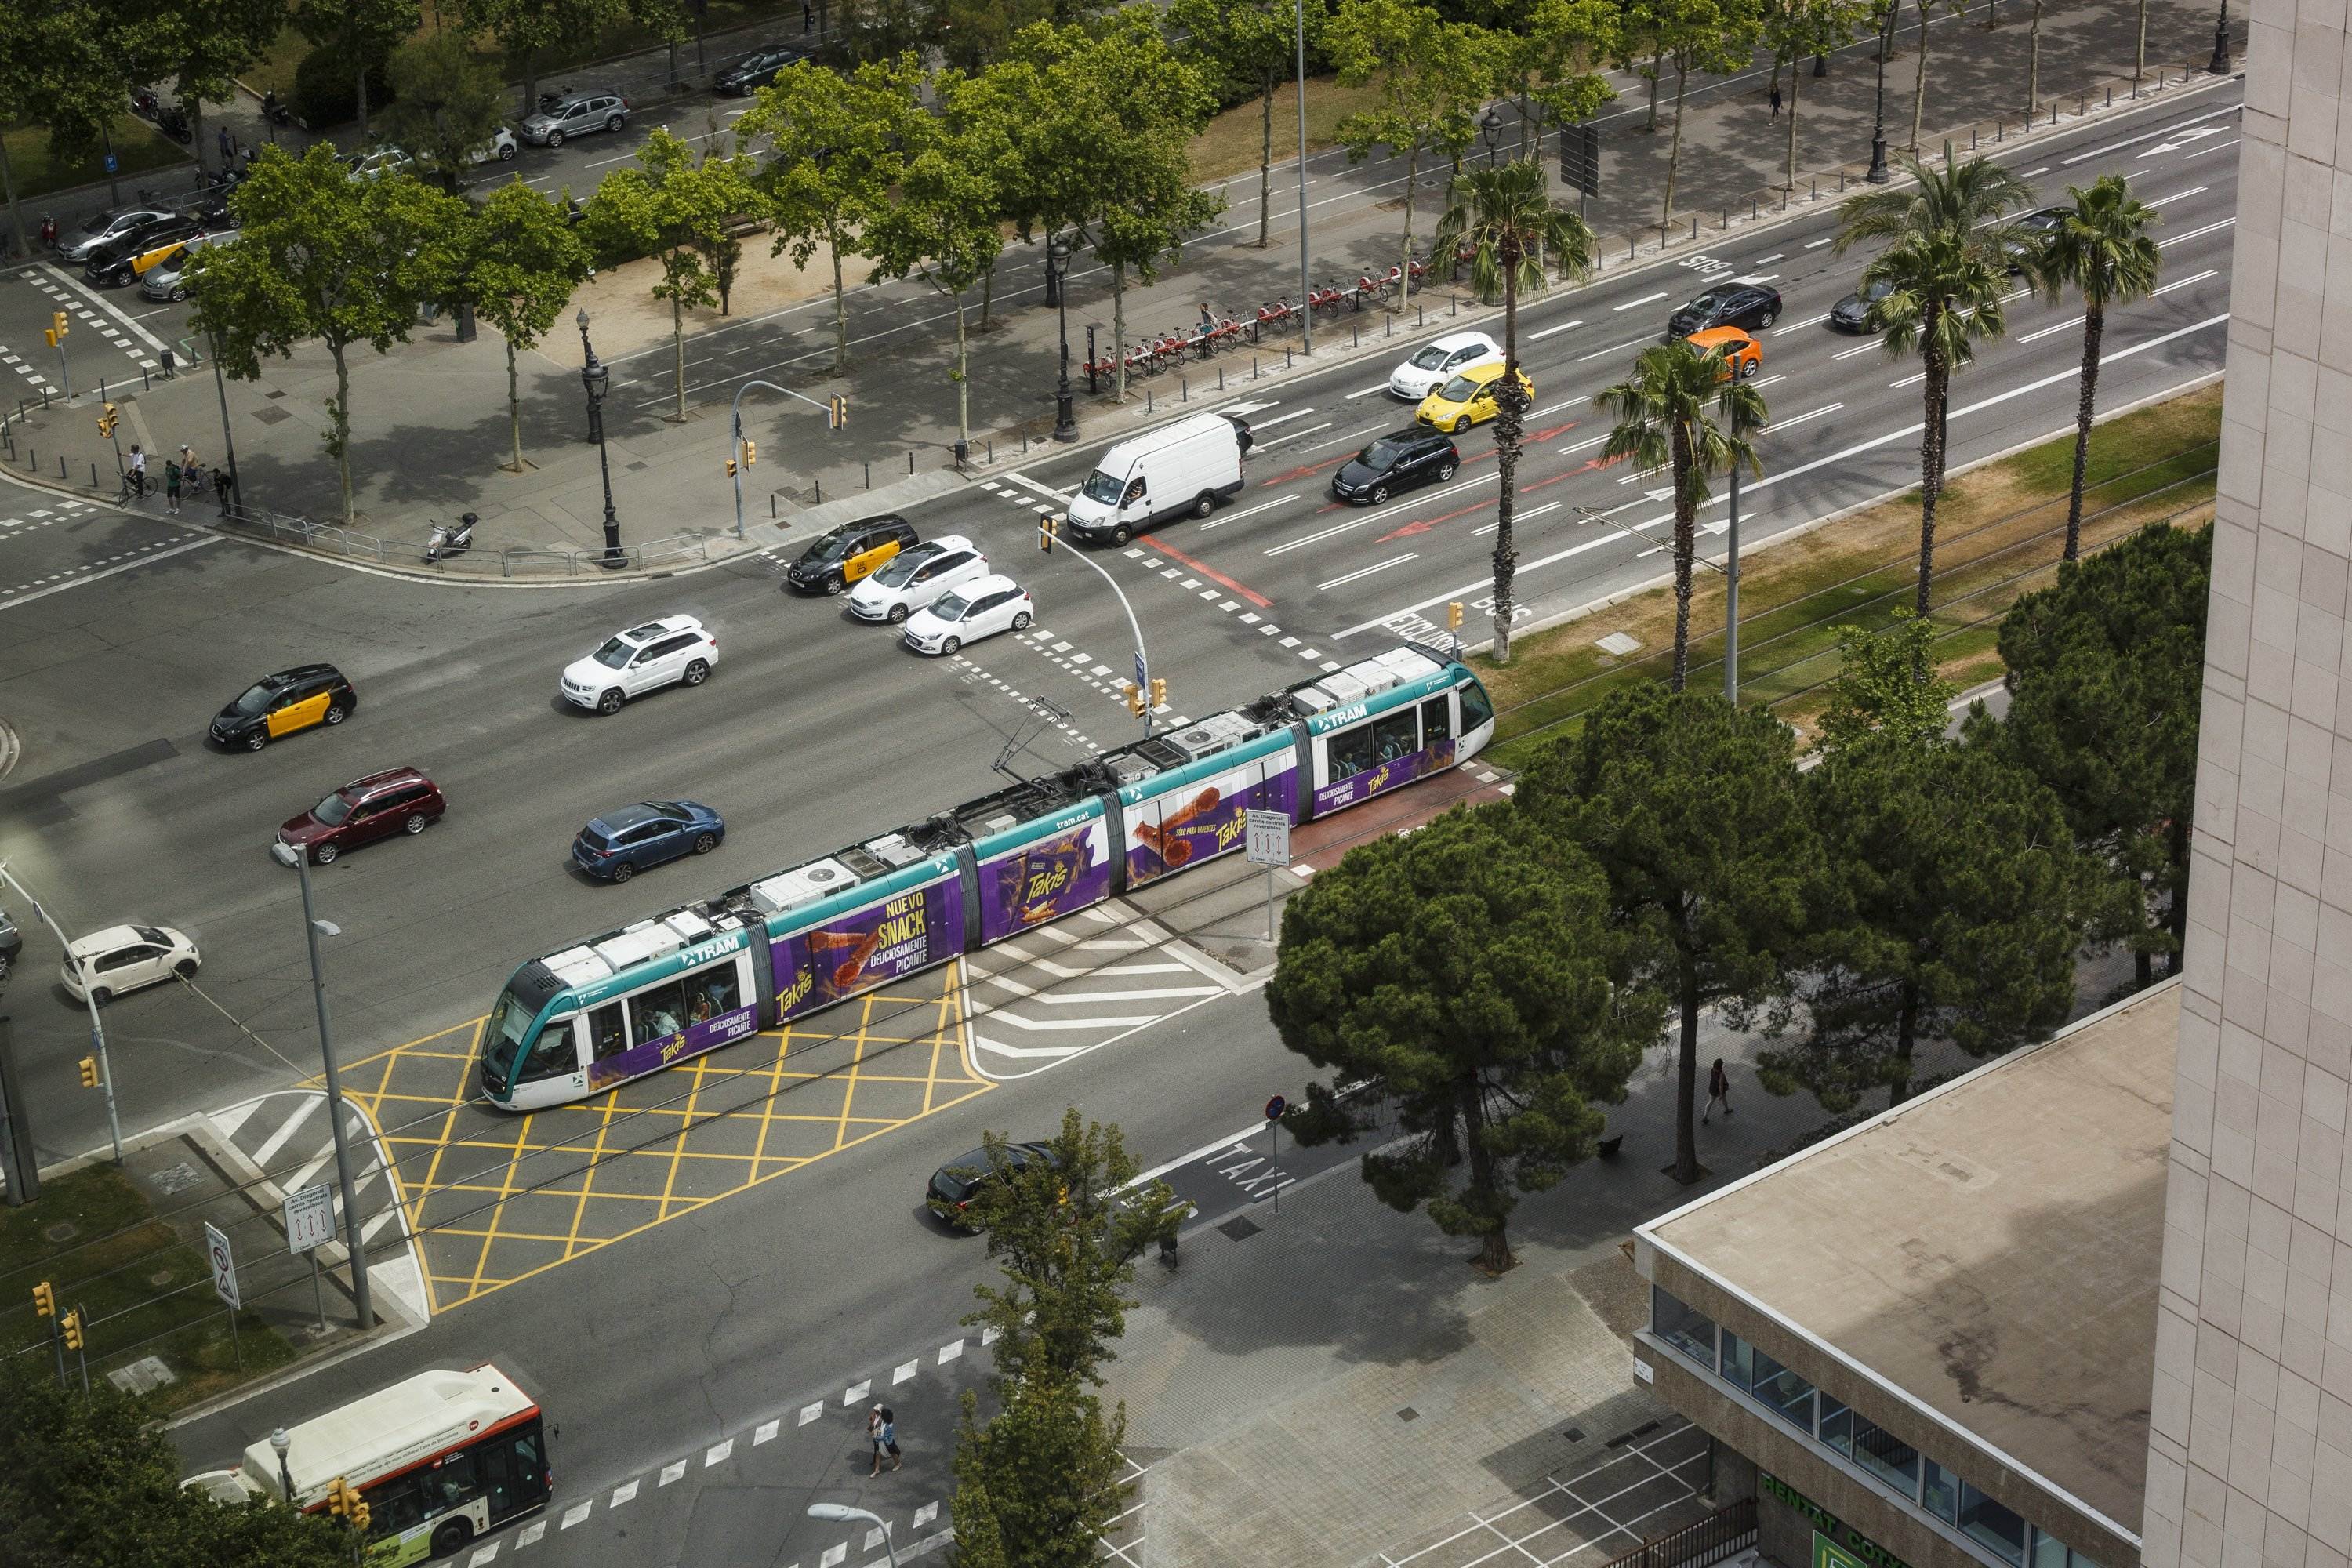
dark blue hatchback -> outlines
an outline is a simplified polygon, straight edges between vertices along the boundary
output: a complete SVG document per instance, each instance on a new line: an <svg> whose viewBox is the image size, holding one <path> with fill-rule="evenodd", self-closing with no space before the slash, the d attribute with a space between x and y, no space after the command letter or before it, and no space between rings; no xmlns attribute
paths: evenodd
<svg viewBox="0 0 2352 1568"><path fill-rule="evenodd" d="M723 838L726 827L719 813L705 805L686 801L646 801L625 806L593 820L575 837L571 852L573 863L590 875L616 882L625 881L641 870L686 855L709 853Z"/></svg>

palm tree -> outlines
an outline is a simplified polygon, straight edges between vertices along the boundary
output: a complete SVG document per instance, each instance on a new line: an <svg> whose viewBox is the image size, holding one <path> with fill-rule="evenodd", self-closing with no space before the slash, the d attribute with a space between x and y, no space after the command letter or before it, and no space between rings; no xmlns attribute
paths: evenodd
<svg viewBox="0 0 2352 1568"><path fill-rule="evenodd" d="M1685 340L1646 347L1637 358L1632 377L1594 395L1595 408L1617 419L1603 450L1606 458L1631 457L1641 470L1671 468L1675 511L1673 542L1676 605L1671 689L1678 693L1685 688L1688 664L1689 619L1697 510L1708 500L1712 477L1740 464L1760 473L1754 445L1740 431L1760 429L1769 417L1764 400L1717 350L1702 351ZM1727 423L1718 426L1709 410Z"/></svg>
<svg viewBox="0 0 2352 1568"><path fill-rule="evenodd" d="M1551 205L1544 167L1533 161L1465 169L1452 185L1448 207L1440 220L1433 254L1445 256L1465 247L1471 251L1473 288L1483 302L1500 299L1504 306L1504 375L1497 387L1495 438L1500 491L1495 547L1492 657L1496 664L1508 664L1513 614L1511 594L1516 558L1513 525L1522 420L1530 404L1517 358L1517 312L1520 290L1545 288L1545 262L1550 259L1562 279L1582 279L1591 268L1592 233L1577 215Z"/></svg>
<svg viewBox="0 0 2352 1568"><path fill-rule="evenodd" d="M2069 286L2081 293L2084 302L2084 331L2071 491L2063 560L2077 560L2084 492L2105 310L2109 305L2128 303L2151 292L2161 267L2158 247L2146 232L2161 216L2131 195L2123 177L2110 174L2098 179L2088 191L2069 187L2075 207L2044 240L2036 279L2053 300Z"/></svg>
<svg viewBox="0 0 2352 1568"><path fill-rule="evenodd" d="M2033 261L2037 243L2008 216L2029 201L2031 188L2018 174L1979 157L1956 163L1948 143L1940 168L1906 153L1896 160L1910 183L1855 195L1843 203L1835 248L1840 254L1860 239L1881 238L1889 242L1862 272L1862 290L1884 281L1890 289L1872 306L1869 320L1894 357L1917 352L1923 363L1922 515L1916 611L1923 618L1929 613L1936 510L1944 478L1948 385L1953 372L1973 361L1975 341L2002 335L2011 260Z"/></svg>

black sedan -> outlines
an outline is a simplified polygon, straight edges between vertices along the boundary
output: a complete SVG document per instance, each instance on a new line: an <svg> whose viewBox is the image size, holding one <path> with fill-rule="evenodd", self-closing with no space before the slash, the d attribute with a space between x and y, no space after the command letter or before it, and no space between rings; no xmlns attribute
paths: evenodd
<svg viewBox="0 0 2352 1568"><path fill-rule="evenodd" d="M1882 279L1869 283L1842 298L1832 306L1828 318L1830 325L1836 330L1855 333L1870 331L1869 314L1872 306L1893 291L1892 282Z"/></svg>
<svg viewBox="0 0 2352 1568"><path fill-rule="evenodd" d="M761 88L772 85L789 66L813 58L806 49L785 46L775 46L754 52L712 78L714 89L721 95L746 96Z"/></svg>
<svg viewBox="0 0 2352 1568"><path fill-rule="evenodd" d="M1384 435L1364 447L1335 473L1330 488L1336 499L1353 504L1381 505L1395 492L1451 479L1461 464L1458 449L1449 436L1432 429L1411 427Z"/></svg>
<svg viewBox="0 0 2352 1568"><path fill-rule="evenodd" d="M592 820L576 835L572 849L572 862L590 876L617 883L631 879L637 871L690 854L706 854L716 848L727 831L720 815L707 805L692 801L651 801L634 804Z"/></svg>
<svg viewBox="0 0 2352 1568"><path fill-rule="evenodd" d="M1759 282L1734 280L1714 286L1671 313L1666 337L1677 340L1714 327L1733 326L1755 332L1769 328L1782 312L1781 298L1777 290Z"/></svg>
<svg viewBox="0 0 2352 1568"><path fill-rule="evenodd" d="M985 1148L976 1149L940 1168L928 1183L924 1198L945 1205L950 1211L949 1222L962 1227L961 1215L985 1184L998 1180L998 1173ZM1045 1142L1007 1144L1003 1155L1004 1175L1016 1175L1038 1162L1057 1169L1061 1162L1052 1144Z"/></svg>

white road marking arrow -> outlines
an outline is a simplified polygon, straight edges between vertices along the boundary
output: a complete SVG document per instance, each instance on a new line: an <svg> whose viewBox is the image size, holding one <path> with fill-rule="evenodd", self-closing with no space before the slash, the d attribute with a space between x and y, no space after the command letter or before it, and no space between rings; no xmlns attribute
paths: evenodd
<svg viewBox="0 0 2352 1568"><path fill-rule="evenodd" d="M2156 155L2176 151L2195 141L2226 133L2227 127L2201 127L2182 132L2178 138L2144 150L2144 155Z"/></svg>

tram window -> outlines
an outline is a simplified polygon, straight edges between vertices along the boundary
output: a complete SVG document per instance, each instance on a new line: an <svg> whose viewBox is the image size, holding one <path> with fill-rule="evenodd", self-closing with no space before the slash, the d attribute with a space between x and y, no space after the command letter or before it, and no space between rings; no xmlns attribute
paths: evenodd
<svg viewBox="0 0 2352 1568"><path fill-rule="evenodd" d="M572 1017L552 1020L542 1029L522 1066L520 1078L525 1081L565 1075L579 1069Z"/></svg>
<svg viewBox="0 0 2352 1568"><path fill-rule="evenodd" d="M634 995L628 1000L634 1023L634 1042L639 1045L681 1033L687 1016L684 981L677 980Z"/></svg>
<svg viewBox="0 0 2352 1568"><path fill-rule="evenodd" d="M1328 778L1334 781L1351 776L1371 767L1374 755L1372 728L1367 724L1348 731L1333 734L1328 738Z"/></svg>
<svg viewBox="0 0 2352 1568"><path fill-rule="evenodd" d="M1443 694L1421 703L1421 715L1423 746L1435 746L1450 739L1452 735L1449 699Z"/></svg>
<svg viewBox="0 0 2352 1568"><path fill-rule="evenodd" d="M364 1495L369 1507L371 1533L389 1533L409 1529L420 1523L425 1516L417 1477L412 1473L367 1489Z"/></svg>
<svg viewBox="0 0 2352 1568"><path fill-rule="evenodd" d="M1457 689L1462 709L1463 726L1465 731L1477 729L1493 719L1494 713L1490 700L1481 685L1469 681Z"/></svg>
<svg viewBox="0 0 2352 1568"><path fill-rule="evenodd" d="M733 963L729 963L689 973L685 981L687 1011L686 1021L690 1024L703 1022L732 1010L735 975Z"/></svg>
<svg viewBox="0 0 2352 1568"><path fill-rule="evenodd" d="M1380 761L1383 763L1395 762L1417 751L1419 747L1416 720L1413 709L1408 708L1402 711L1381 718L1372 726L1374 747Z"/></svg>
<svg viewBox="0 0 2352 1568"><path fill-rule="evenodd" d="M627 1041L621 1003L614 1002L594 1010L588 1018L593 1059L601 1061L626 1048Z"/></svg>

